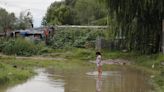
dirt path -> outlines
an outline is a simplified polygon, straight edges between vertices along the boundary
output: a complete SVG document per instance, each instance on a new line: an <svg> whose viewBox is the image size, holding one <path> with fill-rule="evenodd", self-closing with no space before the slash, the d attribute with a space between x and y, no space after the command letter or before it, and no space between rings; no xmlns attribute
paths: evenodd
<svg viewBox="0 0 164 92"><path fill-rule="evenodd" d="M0 54L0 58L10 58L23 59L27 59L40 60L67 60L63 58L62 58L58 57L60 58L55 57L41 56L32 56L28 57L20 56L7 56L9 55Z"/></svg>
<svg viewBox="0 0 164 92"><path fill-rule="evenodd" d="M38 56L26 57L24 57L18 56L14 58L19 59L27 59L40 60L67 60L63 58L58 58L48 57Z"/></svg>

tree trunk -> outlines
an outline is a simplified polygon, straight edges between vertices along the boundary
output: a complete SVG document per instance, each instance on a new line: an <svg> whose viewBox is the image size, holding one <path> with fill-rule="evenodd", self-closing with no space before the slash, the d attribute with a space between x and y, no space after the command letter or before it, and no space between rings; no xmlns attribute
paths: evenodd
<svg viewBox="0 0 164 92"><path fill-rule="evenodd" d="M162 21L162 52L164 55L164 18Z"/></svg>

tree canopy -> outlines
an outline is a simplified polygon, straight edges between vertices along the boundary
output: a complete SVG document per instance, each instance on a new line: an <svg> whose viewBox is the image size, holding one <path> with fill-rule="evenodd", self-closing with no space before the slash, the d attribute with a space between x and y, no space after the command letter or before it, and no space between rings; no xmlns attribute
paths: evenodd
<svg viewBox="0 0 164 92"><path fill-rule="evenodd" d="M48 9L47 12L46 16L43 19L43 20L42 24L57 25L78 25L82 24L84 25L91 24L89 25L96 23L95 20L103 19L107 16L107 12L104 6L105 5L103 5L99 3L95 0L64 0L66 1L56 2L52 3ZM106 19L104 24L101 25L107 24L106 23Z"/></svg>
<svg viewBox="0 0 164 92"><path fill-rule="evenodd" d="M0 31L3 31L4 32L8 29L13 29L14 27L14 23L16 19L15 15L13 14L15 13L9 13L4 9L0 8Z"/></svg>
<svg viewBox="0 0 164 92"><path fill-rule="evenodd" d="M6 9L0 8L0 31L6 32L9 28L11 30L18 29L22 29L31 28L31 26L33 26L32 16L30 12L27 12L27 14L22 13L24 12L20 13L20 17L19 18L15 17L15 14L14 13L10 13L5 10Z"/></svg>
<svg viewBox="0 0 164 92"><path fill-rule="evenodd" d="M15 23L16 24L15 27L17 29L22 29L33 28L33 17L30 11L26 12L27 11L22 11L20 14L19 19L18 17Z"/></svg>
<svg viewBox="0 0 164 92"><path fill-rule="evenodd" d="M103 0L105 3L108 9L110 15L117 23L114 24L118 26L115 29L115 34L119 34L121 29L122 36L126 37L125 38L125 42L123 44L130 50L134 50L139 51L143 53L155 53L159 51L160 49L161 42L162 20L164 17L164 1L162 0Z"/></svg>
<svg viewBox="0 0 164 92"><path fill-rule="evenodd" d="M69 7L64 4L64 2L56 2L52 4L48 10L46 15L45 20L46 22L52 25L55 24L59 25L62 24L73 24L74 20L73 17L74 19L74 11Z"/></svg>

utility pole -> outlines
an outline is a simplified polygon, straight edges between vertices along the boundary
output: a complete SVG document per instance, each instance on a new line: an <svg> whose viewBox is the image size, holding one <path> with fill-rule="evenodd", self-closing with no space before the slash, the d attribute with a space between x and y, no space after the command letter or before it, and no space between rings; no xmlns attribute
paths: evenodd
<svg viewBox="0 0 164 92"><path fill-rule="evenodd" d="M164 18L162 21L162 52L164 55Z"/></svg>

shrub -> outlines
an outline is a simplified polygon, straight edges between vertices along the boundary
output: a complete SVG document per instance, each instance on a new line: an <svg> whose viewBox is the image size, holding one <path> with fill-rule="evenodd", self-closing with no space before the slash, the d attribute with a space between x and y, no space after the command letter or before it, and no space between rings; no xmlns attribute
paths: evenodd
<svg viewBox="0 0 164 92"><path fill-rule="evenodd" d="M42 47L38 45L36 45L33 43L22 38L19 38L15 39L10 39L7 41L2 44L4 45L0 45L3 47L2 51L4 54L11 55L15 55L28 56L35 55L39 54L39 52Z"/></svg>
<svg viewBox="0 0 164 92"><path fill-rule="evenodd" d="M72 47L81 48L90 47L91 49L91 46L94 47L93 44L95 44L96 40L96 38L99 36L103 36L104 38L106 30L102 30L98 29L100 30L92 29L93 30L89 29L64 29L62 30L61 30L57 32L56 33L52 39L50 39L50 43L49 41L51 47L57 49L61 49L70 47L70 48Z"/></svg>

